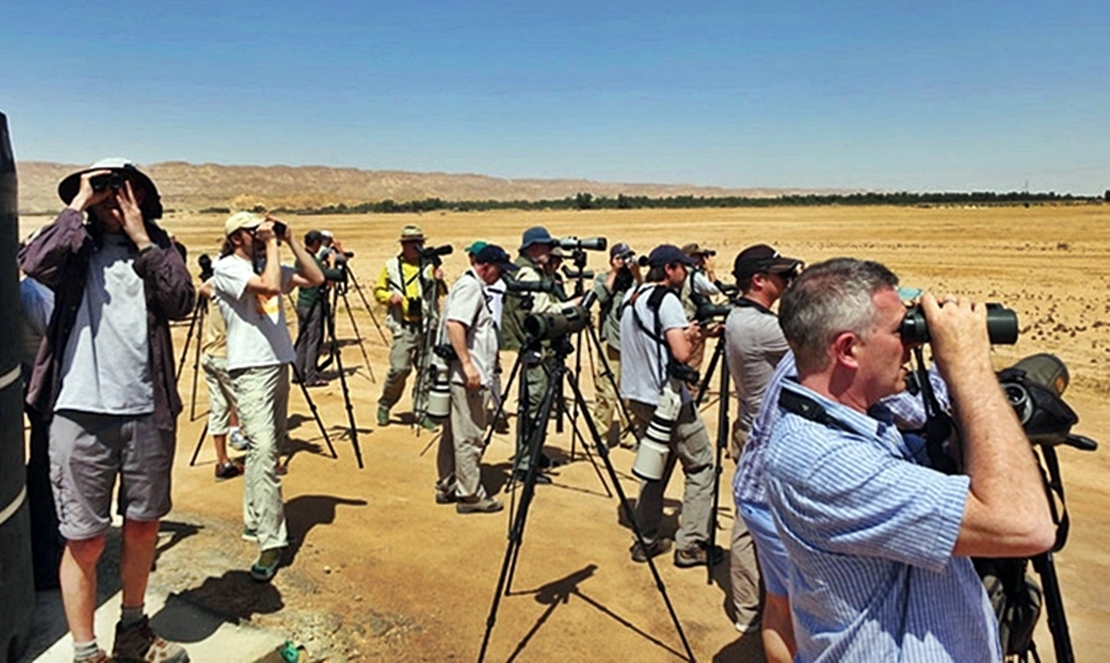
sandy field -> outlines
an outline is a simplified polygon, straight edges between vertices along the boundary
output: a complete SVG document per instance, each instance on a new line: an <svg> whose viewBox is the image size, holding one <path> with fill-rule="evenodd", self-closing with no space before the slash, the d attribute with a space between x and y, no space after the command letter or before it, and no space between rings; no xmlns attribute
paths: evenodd
<svg viewBox="0 0 1110 663"><path fill-rule="evenodd" d="M186 410L180 421L175 503L152 582L227 616L277 630L306 645L312 660L422 661L475 660L479 651L507 542L508 510L497 515L460 516L433 501L436 437L399 422L410 409L407 396L394 410L394 423L379 429L373 419L389 352L355 291L348 298L370 366L366 366L346 309L339 309L338 331L365 469L356 468L340 381L309 392L339 456L333 460L301 391L292 392L290 407L294 454L284 486L288 522L295 540L273 585L253 585L245 573L257 550L241 540L241 480L213 483L214 454L207 441L194 468L188 464L203 428L207 400L201 379L192 418L193 355L187 357L180 383ZM1072 369L1067 399L1081 417L1076 431L1108 442L1110 378L1110 205L1018 208L785 208L730 210L497 213L286 218L297 235L312 228L330 228L355 255L351 268L368 297L383 260L396 253L400 226L418 222L435 245L450 243L458 250L443 263L451 280L465 268L461 247L479 237L515 249L524 227L544 224L554 235L605 236L644 253L660 242L695 242L718 249L718 273L728 280L733 256L745 246L763 241L810 263L840 254L880 260L895 270L906 285L1004 303L1018 311L1022 332L1018 344L994 350L999 369L1035 351L1057 353ZM647 568L629 561L630 531L580 443L572 450L569 431L558 435L552 426L548 448L567 463L554 472L555 485L538 487L509 595L502 599L488 648L488 660L670 661L684 658L682 645ZM1110 593L1101 583L1110 581L1110 462L1106 452L1059 451L1072 525L1070 539L1055 559L1077 661L1110 660ZM762 660L757 638L740 638L726 613L727 566L718 566L709 582L704 569L678 570L667 555L657 559L662 580L697 660ZM197 274L196 256L218 251L223 216L172 216L164 224L190 248L189 269ZM496 436L485 454L484 480L488 490L509 503L505 485L514 442L510 436ZM733 519L728 487L733 467L728 461L722 475L718 541L726 543ZM636 497L631 451L616 448L610 456L628 496ZM664 527L674 530L682 480L672 479ZM1043 615L1037 636L1043 660L1055 660ZM588 399L593 393L586 353L582 380ZM593 253L589 267L604 270L608 254ZM702 412L715 436L716 404ZM24 235L44 218L23 218ZM176 327L179 354L188 329Z"/></svg>

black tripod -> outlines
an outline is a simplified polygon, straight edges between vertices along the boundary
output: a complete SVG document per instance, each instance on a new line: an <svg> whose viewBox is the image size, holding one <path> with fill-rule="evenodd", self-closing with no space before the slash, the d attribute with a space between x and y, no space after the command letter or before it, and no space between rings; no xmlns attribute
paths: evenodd
<svg viewBox="0 0 1110 663"><path fill-rule="evenodd" d="M205 320L209 305L208 298L203 296L198 296L187 333L186 338L178 364L176 376L179 382L189 349L194 337L195 331L196 345L194 351L193 376L191 390L190 421L194 421L196 417L196 399L200 361L203 342Z"/></svg>
<svg viewBox="0 0 1110 663"><path fill-rule="evenodd" d="M371 306L366 297L353 271L349 269L346 258L341 263L345 275L344 282L353 286L375 326L383 342L387 347L390 345L379 322L376 317ZM348 259L354 255L350 254L345 256ZM347 303L346 297L344 292L344 302ZM348 303L348 311L351 310ZM365 349L363 351L365 356Z"/></svg>
<svg viewBox="0 0 1110 663"><path fill-rule="evenodd" d="M359 469L365 469L358 439L358 431L353 412L353 407L350 399L349 390L342 361L341 349L335 333L334 314L331 310L325 293L321 292L313 306L321 305L330 349L330 357L335 360L338 375L345 404L349 426L349 433ZM307 390L302 378L300 381L307 398ZM311 311L308 318L311 320ZM336 455L333 448L333 457ZM369 369L369 361L366 365Z"/></svg>
<svg viewBox="0 0 1110 663"><path fill-rule="evenodd" d="M714 550L716 545L716 533L719 526L717 520L720 499L720 477L722 473L723 451L729 446L730 426L728 407L730 372L725 365L720 369L717 426L717 438L712 507L710 512L709 535L709 550ZM723 333L717 339L716 345L705 375L702 379L695 403L695 408L699 407L707 391L714 372L726 358L726 339ZM712 565L707 570L707 584L712 584L713 580ZM735 513L734 518L740 518L739 513Z"/></svg>
<svg viewBox="0 0 1110 663"><path fill-rule="evenodd" d="M433 349L437 342L439 327L439 314L438 307L441 281L433 277L428 279L428 272L441 267L440 248L420 252L420 266L419 276L421 288L421 344L414 362L417 374L413 384L413 423L419 435L419 430L427 418L428 397L435 375L432 365Z"/></svg>
<svg viewBox="0 0 1110 663"><path fill-rule="evenodd" d="M331 346L333 350L339 346L334 341L334 317L341 299L346 309L351 326L357 343L361 351L368 375L372 383L377 383L363 341L347 296L347 281L333 282L331 306L326 306L325 316L327 316L329 332L332 336L333 342ZM346 263L344 263L344 274L348 277L353 279L353 274L346 270ZM371 318L377 326L377 321L371 310ZM333 355L329 355L326 365L332 361Z"/></svg>
<svg viewBox="0 0 1110 663"><path fill-rule="evenodd" d="M520 506L513 517L506 548L478 659L484 661L502 595L508 595L520 550L539 471L538 461L546 434L546 425L530 427L528 443L530 453L520 498ZM573 349L569 341L564 337L556 340L552 344L556 354L556 363L537 415L537 422L546 423L552 412L560 384L565 379L570 386L577 404L585 404L576 378L565 366L566 358ZM598 453L604 461L611 481L615 487L626 518L630 523L639 545L646 548L643 537L614 468L608 456L608 447L599 435L591 415L584 407L582 413ZM653 560L649 555L646 562L677 631L689 661L695 659ZM527 409L527 404L521 404L522 411Z"/></svg>

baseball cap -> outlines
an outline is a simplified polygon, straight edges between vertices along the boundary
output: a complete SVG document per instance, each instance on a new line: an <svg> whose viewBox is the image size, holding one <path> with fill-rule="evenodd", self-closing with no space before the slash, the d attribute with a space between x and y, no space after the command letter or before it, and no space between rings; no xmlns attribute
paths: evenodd
<svg viewBox="0 0 1110 663"><path fill-rule="evenodd" d="M489 246L489 242L482 240L477 240L464 248L464 252L472 255L476 254L480 251L487 246Z"/></svg>
<svg viewBox="0 0 1110 663"><path fill-rule="evenodd" d="M550 235L546 228L539 226L528 228L523 234L522 243L519 250L523 250L534 244L544 244L551 245L555 244L555 240Z"/></svg>
<svg viewBox="0 0 1110 663"><path fill-rule="evenodd" d="M491 264L497 266L504 272L512 272L517 270L518 266L512 263L508 254L502 247L494 244L486 244L474 253L474 259L476 263L485 264Z"/></svg>
<svg viewBox="0 0 1110 663"><path fill-rule="evenodd" d="M314 244L318 242L322 242L325 236L322 231L314 230L309 230L304 237L304 244L309 245Z"/></svg>
<svg viewBox="0 0 1110 663"><path fill-rule="evenodd" d="M230 216L225 222L225 236L229 237L239 230L244 229L252 229L257 227L265 221L265 217L261 215L245 211L241 211Z"/></svg>
<svg viewBox="0 0 1110 663"><path fill-rule="evenodd" d="M734 262L733 276L738 280L749 278L755 274L764 272L777 273L790 272L802 266L802 260L781 256L779 252L767 244L758 244L745 249L738 254Z"/></svg>
<svg viewBox="0 0 1110 663"><path fill-rule="evenodd" d="M633 252L629 245L623 242L620 242L613 245L610 249L610 257L613 258L627 255Z"/></svg>
<svg viewBox="0 0 1110 663"><path fill-rule="evenodd" d="M652 267L659 267L671 264L680 263L689 266L697 264L692 258L676 246L667 244L655 247L648 256L648 264Z"/></svg>

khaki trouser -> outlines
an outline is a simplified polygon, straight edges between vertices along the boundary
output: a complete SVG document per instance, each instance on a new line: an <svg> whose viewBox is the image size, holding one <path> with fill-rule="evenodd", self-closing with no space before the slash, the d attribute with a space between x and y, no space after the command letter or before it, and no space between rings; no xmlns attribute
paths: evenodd
<svg viewBox="0 0 1110 663"><path fill-rule="evenodd" d="M675 542L678 549L690 549L708 541L709 521L712 508L713 484L716 477L714 455L705 424L691 402L683 406L673 428L670 444L671 452L668 456L661 481L642 480L640 494L636 504L636 520L646 544L652 543L658 538L665 490L677 461L681 461L685 479L683 500ZM635 421L638 439L642 437L656 407L632 400L628 404Z"/></svg>
<svg viewBox="0 0 1110 663"><path fill-rule="evenodd" d="M617 392L614 388L614 384L619 385L621 365L621 354L606 343L603 347L606 361L612 374L611 378L603 374L604 370L600 357L596 367L595 384L596 405L594 410L593 417L600 432L606 436L606 441L609 447L614 447L619 444L623 421Z"/></svg>
<svg viewBox="0 0 1110 663"><path fill-rule="evenodd" d="M749 630L759 623L762 609L762 586L754 542L742 517L736 512L731 535L730 554L730 597L735 613L735 622L737 626Z"/></svg>
<svg viewBox="0 0 1110 663"><path fill-rule="evenodd" d="M488 497L480 481L480 462L484 449L484 435L487 421L490 393L487 387L476 390L467 389L464 385L452 383L450 387L450 415L445 422L437 453L437 466L439 478L436 485L437 492L449 496L453 493L461 500L482 500Z"/></svg>
<svg viewBox="0 0 1110 663"><path fill-rule="evenodd" d="M399 401L403 393L407 377L412 371L415 358L421 348L424 338L418 325L392 326L393 340L390 352L389 361L390 367L384 382L381 396L378 401L379 406L390 408Z"/></svg>
<svg viewBox="0 0 1110 663"><path fill-rule="evenodd" d="M244 494L243 515L245 528L256 531L260 549L265 550L287 546L287 534L280 479L277 473L279 447L286 435L289 388L288 364L277 365L234 370L230 372L242 432L249 440L244 479Z"/></svg>

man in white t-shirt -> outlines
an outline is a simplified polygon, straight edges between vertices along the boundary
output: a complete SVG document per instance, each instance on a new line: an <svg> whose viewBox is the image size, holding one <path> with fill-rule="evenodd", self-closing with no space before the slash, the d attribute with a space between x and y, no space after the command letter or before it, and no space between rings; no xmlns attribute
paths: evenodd
<svg viewBox="0 0 1110 663"><path fill-rule="evenodd" d="M276 572L287 538L280 482L277 471L279 444L286 434L289 385L288 365L295 360L295 352L287 328L281 296L296 287L315 287L322 284L324 277L316 262L293 238L288 226L272 217L240 211L225 222L225 247L214 268L215 289L227 329L227 365L236 397L241 430L250 441L245 470L244 495L244 538L258 541L260 556L250 569L251 577L261 582L270 581ZM283 241L291 248L299 269L280 265L279 241ZM262 265L257 273L255 263Z"/></svg>
<svg viewBox="0 0 1110 663"><path fill-rule="evenodd" d="M503 273L517 270L504 249L496 245L487 245L472 254L473 265L455 282L447 297L443 313L439 341L450 344L457 358L449 363L450 401L450 414L445 423L438 450L437 467L439 476L436 487L436 502L442 504L456 502L457 513L492 513L502 510L503 504L499 500L489 497L481 484L479 463L484 449L484 434L497 361L498 345L497 331L486 288L499 280Z"/></svg>
<svg viewBox="0 0 1110 663"><path fill-rule="evenodd" d="M688 361L694 341L705 338L700 325L688 321L677 293L687 277L687 269L695 262L675 245L660 245L647 256L650 269L643 284L629 291L622 303L621 330L622 370L620 384L621 397L627 399L637 430L637 437L642 438L672 377L669 368L672 363L682 364ZM706 428L684 382L680 388L681 405L672 427L668 453L660 480L642 480L640 495L636 505L636 521L644 540L643 547L638 540L631 548L633 561L643 562L670 549L670 541L659 537L664 492L677 459L681 461L686 481L676 540L675 565L683 568L716 563L724 556L719 546L708 547L708 535L715 474L713 452Z"/></svg>

